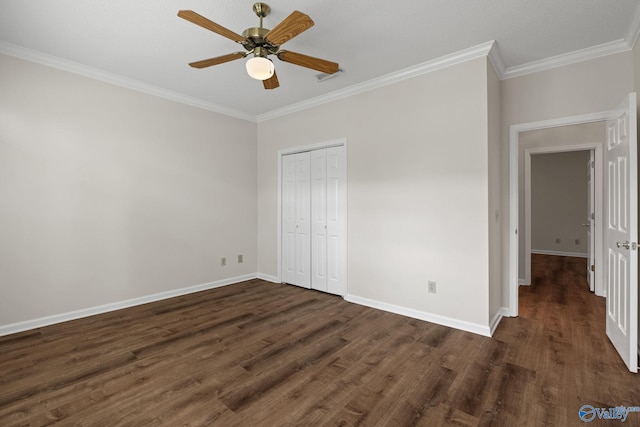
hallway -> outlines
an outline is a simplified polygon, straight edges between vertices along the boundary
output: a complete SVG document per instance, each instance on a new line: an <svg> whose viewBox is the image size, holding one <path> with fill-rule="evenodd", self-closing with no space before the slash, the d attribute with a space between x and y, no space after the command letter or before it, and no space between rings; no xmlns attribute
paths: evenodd
<svg viewBox="0 0 640 427"><path fill-rule="evenodd" d="M578 409L584 404L605 408L620 406L640 406L640 377L629 372L605 334L605 299L591 293L586 282L586 259L533 254L532 259L532 285L519 287L519 317L515 319L505 319L493 337L503 341L519 340L521 344L508 358L510 362L529 369L536 373L528 380L535 381L534 395L529 398L537 425L566 425L573 420L579 425ZM640 414L630 413L629 418L634 423L640 423ZM607 422L595 419L590 425Z"/></svg>

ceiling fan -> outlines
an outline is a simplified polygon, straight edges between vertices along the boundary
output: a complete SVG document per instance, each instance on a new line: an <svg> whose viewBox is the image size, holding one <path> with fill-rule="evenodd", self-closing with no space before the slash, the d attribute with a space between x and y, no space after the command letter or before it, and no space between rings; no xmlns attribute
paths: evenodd
<svg viewBox="0 0 640 427"><path fill-rule="evenodd" d="M191 10L179 10L178 16L193 23L238 43L244 47L247 52L236 52L212 58L190 63L190 67L203 68L224 63L245 57L254 54L246 63L247 74L256 79L262 80L265 89L273 89L280 87L273 63L267 56L274 55L282 61L330 74L337 72L339 67L337 63L281 49L281 45L290 40L314 25L313 20L307 15L298 11L293 12L271 30L262 27L263 18L269 14L270 8L266 3L255 3L252 8L260 20L259 27L252 27L243 31L242 36L206 18Z"/></svg>

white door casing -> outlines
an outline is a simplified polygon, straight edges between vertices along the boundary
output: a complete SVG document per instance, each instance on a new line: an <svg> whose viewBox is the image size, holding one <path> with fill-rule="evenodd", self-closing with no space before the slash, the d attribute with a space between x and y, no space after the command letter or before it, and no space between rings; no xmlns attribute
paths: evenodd
<svg viewBox="0 0 640 427"><path fill-rule="evenodd" d="M533 122L509 125L509 202L508 249L509 253L507 286L510 316L518 316L518 290L520 285L519 274L519 234L525 235L519 223L519 198L520 194L518 183L520 170L519 161L519 136L521 132L565 126L605 121L609 115L607 111ZM597 183L602 182L604 141L581 145L578 149L587 150L594 149L596 158L595 173L596 180L595 199L596 219L595 230L596 236L604 236L603 225L604 221L598 221L598 218L604 218L603 214L599 214L599 210L602 210L604 203L602 199L602 186ZM597 295L605 296L603 269L596 266L595 278ZM597 262L603 259L603 242L596 241L595 257ZM558 151L556 147L546 152L561 151L568 151L579 147L562 147ZM525 221L524 228L527 228L527 218L525 214ZM525 252L530 243L525 242ZM524 198L529 194L525 191ZM525 160L527 156L525 151Z"/></svg>
<svg viewBox="0 0 640 427"><path fill-rule="evenodd" d="M594 230L595 224L595 215L594 204L595 192L594 177L595 155L594 150L589 150L590 156L587 165L587 176L588 180L587 185L587 216L585 224L587 232L587 280L591 292L595 292L594 265L595 267L595 234Z"/></svg>
<svg viewBox="0 0 640 427"><path fill-rule="evenodd" d="M638 280L637 223L637 134L636 111L636 93L631 93L612 113L607 121L606 165L605 182L606 218L605 237L607 254L606 259L607 266L606 279L607 284L606 319L606 331L609 338L631 372L637 372L638 340Z"/></svg>

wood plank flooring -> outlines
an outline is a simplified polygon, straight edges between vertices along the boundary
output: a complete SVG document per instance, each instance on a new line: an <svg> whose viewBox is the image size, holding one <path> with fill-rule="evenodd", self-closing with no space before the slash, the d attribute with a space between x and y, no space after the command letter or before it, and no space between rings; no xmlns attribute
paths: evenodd
<svg viewBox="0 0 640 427"><path fill-rule="evenodd" d="M536 256L532 259L534 284L520 289L520 318L504 318L492 339L345 302L341 298L308 290L256 280L16 334L0 338L0 425L5 426L268 426L442 426L581 426L577 411L584 403L599 407L640 406L640 376L628 372L604 334L604 300L588 292L583 272L586 265L583 259ZM640 413L630 413L626 425L640 425ZM588 425L614 425L620 421L595 421Z"/></svg>

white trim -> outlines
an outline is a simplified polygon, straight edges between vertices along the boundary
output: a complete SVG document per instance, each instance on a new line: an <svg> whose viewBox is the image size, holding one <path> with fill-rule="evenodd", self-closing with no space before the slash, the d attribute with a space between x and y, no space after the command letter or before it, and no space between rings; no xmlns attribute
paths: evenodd
<svg viewBox="0 0 640 427"><path fill-rule="evenodd" d="M584 253L568 252L548 250L545 250L531 249L531 254L549 255L567 257L588 258L588 254Z"/></svg>
<svg viewBox="0 0 640 427"><path fill-rule="evenodd" d="M279 157L286 155L295 154L315 150L347 145L347 137L335 139L308 145L289 148L279 150L278 153Z"/></svg>
<svg viewBox="0 0 640 427"><path fill-rule="evenodd" d="M0 53L37 63L86 77L143 93L177 102L194 107L248 121L255 122L257 117L246 113L175 92L118 75L104 71L85 65L40 52L15 45L4 41L0 41Z"/></svg>
<svg viewBox="0 0 640 427"><path fill-rule="evenodd" d="M434 71L469 61L480 57L487 56L495 45L495 41L490 41L485 43L444 56L382 76L310 99L283 107L257 116L258 123L287 115L317 106L345 98L382 87Z"/></svg>
<svg viewBox="0 0 640 427"><path fill-rule="evenodd" d="M491 333L489 325L484 325L460 320L409 308L362 297L351 294L347 294L344 298L346 301L365 306L405 316L437 324L469 332L485 336L490 337Z"/></svg>
<svg viewBox="0 0 640 427"><path fill-rule="evenodd" d="M494 333L496 329L501 321L503 317L508 316L509 310L505 307L501 307L495 315L491 322L490 323L490 334L492 337Z"/></svg>
<svg viewBox="0 0 640 427"><path fill-rule="evenodd" d="M509 312L510 316L518 316L518 288L520 284L518 268L518 253L519 249L518 234L519 209L518 206L518 150L519 146L518 139L518 134L524 131L578 124L587 123L606 120L610 113L606 111L575 116L511 125L509 127L509 241L509 275L507 284L509 292Z"/></svg>
<svg viewBox="0 0 640 427"><path fill-rule="evenodd" d="M509 67L503 72L503 79L508 79L547 70L602 57L631 50L630 45L623 39L618 40L556 56L535 61L520 65Z"/></svg>
<svg viewBox="0 0 640 427"><path fill-rule="evenodd" d="M263 280L274 283L281 283L276 276L269 275L262 273L258 273L257 276L257 278Z"/></svg>
<svg viewBox="0 0 640 427"><path fill-rule="evenodd" d="M640 5L636 11L623 39L528 63L507 68L504 63L497 42L493 40L437 58L320 96L283 107L262 114L254 115L148 84L44 53L12 44L4 41L0 41L0 53L27 60L140 92L236 118L258 123L345 98L444 68L463 63L487 55L500 80L512 78L588 60L631 50L637 41L640 30Z"/></svg>
<svg viewBox="0 0 640 427"><path fill-rule="evenodd" d="M184 295L230 285L257 278L255 273L216 281L159 293L103 305L78 310L10 324L0 326L0 336L7 335L24 331L95 315L149 303Z"/></svg>
<svg viewBox="0 0 640 427"><path fill-rule="evenodd" d="M518 280L518 285L521 286L527 286L524 279L520 278Z"/></svg>

